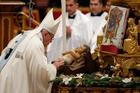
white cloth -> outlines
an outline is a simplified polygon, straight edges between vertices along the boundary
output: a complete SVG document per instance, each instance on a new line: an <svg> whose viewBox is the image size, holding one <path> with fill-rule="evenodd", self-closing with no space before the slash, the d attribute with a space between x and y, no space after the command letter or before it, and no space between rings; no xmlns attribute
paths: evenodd
<svg viewBox="0 0 140 93"><path fill-rule="evenodd" d="M94 51L95 50L97 46L96 47L97 40L97 36L101 33L103 33L103 28L107 22L106 19L106 18L108 15L108 13L106 12L102 12L104 13L100 16L93 16L89 15L92 13L87 13L86 15L90 21L90 24L93 26L91 28L93 36L92 39L92 50Z"/></svg>
<svg viewBox="0 0 140 93"><path fill-rule="evenodd" d="M48 81L55 79L56 73L56 67L52 64L48 64L47 59L47 58L44 53L45 53L45 49L43 44L41 40L38 35L40 32L42 28L42 26L40 26L31 31L26 32L27 36L26 37L18 46L15 51L11 56L8 62L5 66L0 73L0 93L51 93L51 88L52 84L47 82L50 82ZM7 47L3 50L2 54L6 52L4 51L8 48L11 48L15 42L17 38L21 36L21 34L17 36L12 40L11 40Z"/></svg>
<svg viewBox="0 0 140 93"><path fill-rule="evenodd" d="M92 35L91 32L92 34L90 27L91 29L88 18L83 14L82 15L81 11L77 10L75 14L76 14L75 19L73 21L72 25L69 24L68 16L67 19L67 23L66 21L67 26L70 26L72 30L71 37L67 38L66 43L66 49L64 50L68 51L68 50L76 48L84 44L89 46L90 48L91 44L91 39ZM62 41L63 37L62 24L61 22L57 32L56 33L54 37L54 39L50 45L49 46L47 51L48 53L47 58L48 56L48 62L50 62L54 60L55 58L63 56L62 55L63 51L62 47L63 49L63 41L62 43L63 39Z"/></svg>

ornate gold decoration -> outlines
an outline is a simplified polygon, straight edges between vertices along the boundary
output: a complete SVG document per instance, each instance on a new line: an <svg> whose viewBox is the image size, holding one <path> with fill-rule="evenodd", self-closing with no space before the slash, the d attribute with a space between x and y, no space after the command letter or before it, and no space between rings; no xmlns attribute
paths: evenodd
<svg viewBox="0 0 140 93"><path fill-rule="evenodd" d="M72 93L70 91L71 89L67 87L59 87L58 93Z"/></svg>
<svg viewBox="0 0 140 93"><path fill-rule="evenodd" d="M77 88L71 87L62 87L58 90L60 91L56 93L118 93L118 91L121 93L139 93L140 89L138 88L122 88L118 87L120 88L113 87L115 88L103 87L75 87ZM67 88L73 88L71 90Z"/></svg>
<svg viewBox="0 0 140 93"><path fill-rule="evenodd" d="M129 34L128 33L128 38L124 40L124 46L123 47L124 51L128 53L129 54L136 54L138 51L138 32L137 27L133 18L129 18L128 23L128 27L127 31Z"/></svg>
<svg viewBox="0 0 140 93"><path fill-rule="evenodd" d="M94 53L92 55L92 59L94 60L99 56L100 56L99 50L102 43L103 37L103 35L98 35L97 38L97 48L96 48Z"/></svg>
<svg viewBox="0 0 140 93"><path fill-rule="evenodd" d="M119 76L126 77L132 77L133 76L133 72L132 74L130 70L133 69L140 70L139 67L140 69L140 55L132 55L124 54L120 54L115 56L113 57L115 57L115 61L116 63L115 68L119 63L119 68L116 70L120 72L119 75Z"/></svg>

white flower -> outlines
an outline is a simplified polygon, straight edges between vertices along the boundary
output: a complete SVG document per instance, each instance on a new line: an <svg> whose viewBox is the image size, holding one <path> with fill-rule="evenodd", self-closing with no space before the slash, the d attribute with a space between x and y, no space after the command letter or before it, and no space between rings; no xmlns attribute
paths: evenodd
<svg viewBox="0 0 140 93"><path fill-rule="evenodd" d="M100 79L109 78L108 74L105 74L105 75L100 78Z"/></svg>
<svg viewBox="0 0 140 93"><path fill-rule="evenodd" d="M70 80L71 82L72 78L73 77L64 77L63 79L63 83L66 85L70 84L69 83Z"/></svg>
<svg viewBox="0 0 140 93"><path fill-rule="evenodd" d="M130 78L125 78L122 80L124 83L128 83L132 81L132 80L131 76Z"/></svg>
<svg viewBox="0 0 140 93"><path fill-rule="evenodd" d="M76 74L75 78L82 78L83 74L81 72L80 74Z"/></svg>

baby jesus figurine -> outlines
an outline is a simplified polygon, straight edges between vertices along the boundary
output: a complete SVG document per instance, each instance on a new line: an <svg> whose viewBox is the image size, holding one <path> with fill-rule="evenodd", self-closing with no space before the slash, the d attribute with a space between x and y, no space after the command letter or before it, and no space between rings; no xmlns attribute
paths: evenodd
<svg viewBox="0 0 140 93"><path fill-rule="evenodd" d="M88 60L84 57L87 56L89 53L90 55L90 48L88 46L84 45L83 45L79 47L71 50L67 52L63 53L63 57L65 62L65 65L62 72L70 73L69 72L72 74L73 73L80 73L80 69L84 69L82 68L85 67L85 60Z"/></svg>

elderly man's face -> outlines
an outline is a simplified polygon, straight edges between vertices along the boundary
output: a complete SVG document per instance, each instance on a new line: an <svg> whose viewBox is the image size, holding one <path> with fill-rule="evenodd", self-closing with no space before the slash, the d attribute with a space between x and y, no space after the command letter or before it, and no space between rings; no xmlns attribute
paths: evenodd
<svg viewBox="0 0 140 93"><path fill-rule="evenodd" d="M92 13L96 15L97 14L101 12L103 8L103 5L98 1L100 0L90 0L90 9Z"/></svg>
<svg viewBox="0 0 140 93"><path fill-rule="evenodd" d="M53 37L54 37L54 35L50 33L45 29L43 29L41 33L42 34L43 42L43 43L46 48L50 42L51 42Z"/></svg>
<svg viewBox="0 0 140 93"><path fill-rule="evenodd" d="M74 0L66 0L66 9L69 15L73 15L76 11L76 10L78 7L78 3L75 3Z"/></svg>

